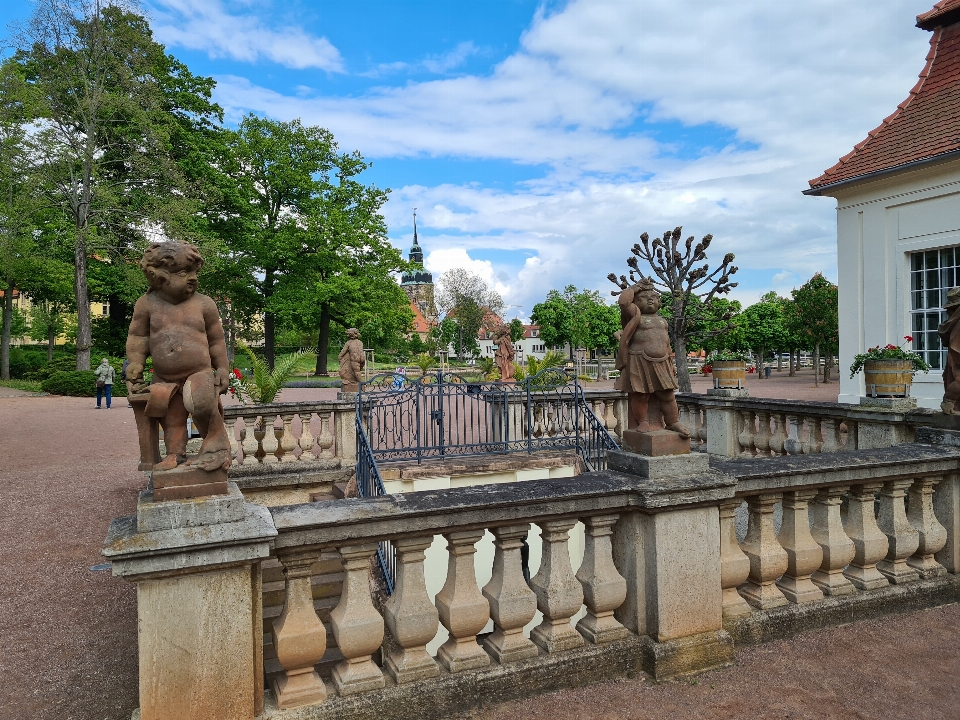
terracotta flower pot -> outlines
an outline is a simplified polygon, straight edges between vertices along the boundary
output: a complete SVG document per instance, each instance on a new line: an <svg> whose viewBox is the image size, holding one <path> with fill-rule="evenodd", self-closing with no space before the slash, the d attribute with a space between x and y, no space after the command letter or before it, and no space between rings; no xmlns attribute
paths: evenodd
<svg viewBox="0 0 960 720"><path fill-rule="evenodd" d="M914 372L913 363L909 360L888 359L867 361L864 364L864 374L866 386L866 394L871 397L909 397Z"/></svg>
<svg viewBox="0 0 960 720"><path fill-rule="evenodd" d="M746 374L744 361L714 361L712 364L712 375L715 388L743 388Z"/></svg>

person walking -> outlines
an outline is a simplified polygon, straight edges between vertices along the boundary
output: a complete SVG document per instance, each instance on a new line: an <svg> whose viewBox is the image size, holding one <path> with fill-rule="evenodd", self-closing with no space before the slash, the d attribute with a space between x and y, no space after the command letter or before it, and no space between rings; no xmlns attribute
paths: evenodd
<svg viewBox="0 0 960 720"><path fill-rule="evenodd" d="M105 395L107 409L111 408L112 385L114 381L115 373L114 369L109 363L108 358L104 357L95 372L96 382L96 392L97 402L96 409L101 409L101 397Z"/></svg>

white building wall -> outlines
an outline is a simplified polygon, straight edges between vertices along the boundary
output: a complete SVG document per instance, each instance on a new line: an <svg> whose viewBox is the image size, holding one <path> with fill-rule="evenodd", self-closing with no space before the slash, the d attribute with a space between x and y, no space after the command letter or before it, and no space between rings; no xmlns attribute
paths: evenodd
<svg viewBox="0 0 960 720"><path fill-rule="evenodd" d="M877 345L902 344L904 335L911 335L910 253L960 245L960 159L899 173L871 182L833 191L837 200L840 358L840 385L839 402L858 403L865 390L862 372L851 380L848 369L855 355ZM937 408L942 397L942 373L938 370L915 374L913 392L921 407Z"/></svg>

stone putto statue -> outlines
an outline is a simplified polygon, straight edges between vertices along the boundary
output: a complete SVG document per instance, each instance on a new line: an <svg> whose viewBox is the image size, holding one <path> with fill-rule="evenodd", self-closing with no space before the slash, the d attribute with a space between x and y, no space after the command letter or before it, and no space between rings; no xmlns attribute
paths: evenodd
<svg viewBox="0 0 960 720"><path fill-rule="evenodd" d="M948 350L943 374L944 394L941 406L942 411L947 414L956 414L958 400L960 400L960 287L948 291L944 310L950 313L948 320L939 326L938 331L942 346Z"/></svg>
<svg viewBox="0 0 960 720"><path fill-rule="evenodd" d="M363 370L365 363L365 354L359 331L355 328L351 328L346 331L348 339L338 355L339 365L339 373L342 383L341 392L358 392Z"/></svg>
<svg viewBox="0 0 960 720"><path fill-rule="evenodd" d="M494 338L496 343L497 348L495 352L495 361L500 372L500 380L503 382L515 382L515 371L513 363L515 352L509 326L502 326L497 331Z"/></svg>
<svg viewBox="0 0 960 720"><path fill-rule="evenodd" d="M651 280L645 278L638 283L623 290L618 299L621 315L622 330L616 360L616 367L621 373L615 384L616 389L629 393L630 412L633 422L629 424L641 432L660 430L659 426L651 428L648 416L648 405L652 395L659 401L659 411L666 429L678 433L681 438L689 438L690 434L687 428L679 422L679 410L674 396L678 385L666 320L658 314L661 304L660 296Z"/></svg>
<svg viewBox="0 0 960 720"><path fill-rule="evenodd" d="M145 411L147 417L158 418L163 429L166 456L153 467L154 471L172 470L182 463L207 472L227 469L231 463L231 450L224 423L220 396L228 391L229 372L224 334L217 306L210 297L197 293L198 274L204 262L196 246L176 241L154 243L145 251L140 264L151 289L136 302L126 344L128 390L132 394L149 393ZM188 412L192 417L203 439L198 456L187 461L186 454ZM144 383L143 373L147 356L153 359L153 379L149 385Z"/></svg>

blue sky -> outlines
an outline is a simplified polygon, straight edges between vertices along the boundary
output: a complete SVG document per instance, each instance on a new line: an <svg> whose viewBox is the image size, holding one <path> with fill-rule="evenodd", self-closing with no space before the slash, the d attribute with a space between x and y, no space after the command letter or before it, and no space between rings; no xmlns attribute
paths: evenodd
<svg viewBox="0 0 960 720"><path fill-rule="evenodd" d="M407 248L412 234L411 212L416 206L427 267L437 274L459 265L479 273L499 288L513 314L525 317L549 289L571 284L608 291L607 272L622 272L629 249L643 230L654 236L679 224L692 235L714 234L713 257L736 252L741 283L732 296L748 304L771 288L785 294L819 270L836 279L835 202L800 195L808 180L835 162L905 98L923 64L929 34L913 27L914 17L932 6L934 0L807 0L801 3L771 3L767 0L679 0L669 3L651 0L391 0L290 1L144 0L156 38L195 72L218 80L216 95L232 124L246 112L330 127L344 150L357 150L374 163L367 179L393 191L385 212L394 244ZM0 4L0 23L28 17L33 3L20 1Z"/></svg>

